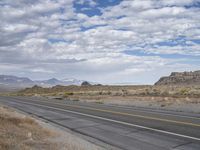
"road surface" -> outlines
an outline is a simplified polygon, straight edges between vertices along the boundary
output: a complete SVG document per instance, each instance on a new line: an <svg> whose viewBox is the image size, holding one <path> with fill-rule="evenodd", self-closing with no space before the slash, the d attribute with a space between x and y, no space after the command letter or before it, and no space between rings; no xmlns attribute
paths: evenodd
<svg viewBox="0 0 200 150"><path fill-rule="evenodd" d="M148 109L143 108L125 107L91 103L86 103L75 101L48 100L43 98L27 97L0 97L0 104L2 104L10 106L48 121L61 127L69 129L81 135L91 141L101 145L105 144L106 149L142 150L200 150L200 114L189 114L178 112L165 111Z"/></svg>

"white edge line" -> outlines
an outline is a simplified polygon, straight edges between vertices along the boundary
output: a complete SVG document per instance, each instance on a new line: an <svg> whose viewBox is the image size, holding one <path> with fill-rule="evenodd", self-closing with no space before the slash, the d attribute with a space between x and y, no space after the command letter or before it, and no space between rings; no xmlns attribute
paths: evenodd
<svg viewBox="0 0 200 150"><path fill-rule="evenodd" d="M139 125L129 123L121 121L119 121L115 120L102 117L98 116L92 115L87 114L73 111L69 110L66 110L61 108L57 108L49 106L42 105L38 104L36 104L25 102L21 102L19 103L29 104L33 105L40 106L53 109L67 112L80 115L89 117L97 119L105 120L106 121L113 122L121 124L130 126L139 128L144 129L145 129L161 133L172 135L184 138L186 138L194 140L200 141L200 138L193 137L189 136L176 133L174 133L167 131L156 129L152 128Z"/></svg>

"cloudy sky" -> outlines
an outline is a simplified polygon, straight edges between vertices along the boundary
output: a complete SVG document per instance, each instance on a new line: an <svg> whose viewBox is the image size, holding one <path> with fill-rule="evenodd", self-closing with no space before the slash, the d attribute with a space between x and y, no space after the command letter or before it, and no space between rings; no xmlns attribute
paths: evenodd
<svg viewBox="0 0 200 150"><path fill-rule="evenodd" d="M200 0L0 0L0 74L10 74L20 76L26 76L35 79L45 79L55 77L59 79L66 78L74 78L81 79L103 83L122 83L145 84L152 84L161 76L168 75L173 71L191 71L200 69Z"/></svg>

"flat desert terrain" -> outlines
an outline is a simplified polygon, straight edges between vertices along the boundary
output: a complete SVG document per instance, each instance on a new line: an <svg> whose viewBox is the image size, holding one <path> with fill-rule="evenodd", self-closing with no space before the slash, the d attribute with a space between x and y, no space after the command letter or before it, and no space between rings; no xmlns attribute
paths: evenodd
<svg viewBox="0 0 200 150"><path fill-rule="evenodd" d="M178 111L184 111L191 112L200 113L199 107L200 105L200 86L169 86L165 85L153 86L148 85L126 86L119 86L97 85L90 85L86 86L55 86L51 88L44 88L37 86L30 88L25 89L13 94L13 95L24 96L40 96L48 98L53 98L59 100L66 100L79 101L94 102L100 104L104 103L107 104L112 104L133 106L142 107L146 107L158 109L168 109Z"/></svg>

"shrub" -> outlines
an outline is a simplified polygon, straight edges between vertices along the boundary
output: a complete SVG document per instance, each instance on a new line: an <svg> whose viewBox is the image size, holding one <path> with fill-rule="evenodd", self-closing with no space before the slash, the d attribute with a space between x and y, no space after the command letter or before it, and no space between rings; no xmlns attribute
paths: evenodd
<svg viewBox="0 0 200 150"><path fill-rule="evenodd" d="M185 95L189 94L189 89L183 88L185 89L181 89L179 93L181 95Z"/></svg>
<svg viewBox="0 0 200 150"><path fill-rule="evenodd" d="M73 92L65 92L63 96L63 97L67 97L71 95L75 95L74 94Z"/></svg>

